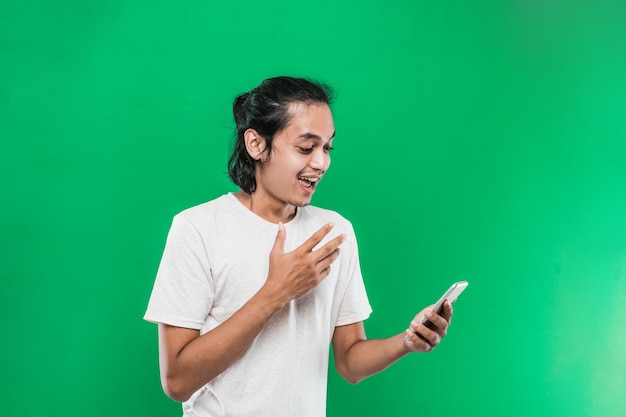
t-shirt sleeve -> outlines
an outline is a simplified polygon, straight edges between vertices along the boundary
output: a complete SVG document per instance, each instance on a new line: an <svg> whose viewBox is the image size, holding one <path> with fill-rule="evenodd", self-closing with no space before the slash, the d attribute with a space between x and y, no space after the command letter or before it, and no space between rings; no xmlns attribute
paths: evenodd
<svg viewBox="0 0 626 417"><path fill-rule="evenodd" d="M200 330L213 304L214 292L210 263L201 235L195 226L181 214L174 217L167 239L163 255L159 267L152 292L144 318L147 321Z"/></svg>
<svg viewBox="0 0 626 417"><path fill-rule="evenodd" d="M370 315L372 311L365 288L360 267L358 252L358 247L354 233L350 224L349 244L350 242L349 259L345 288L342 299L336 324L336 326L341 326L355 323L367 319Z"/></svg>

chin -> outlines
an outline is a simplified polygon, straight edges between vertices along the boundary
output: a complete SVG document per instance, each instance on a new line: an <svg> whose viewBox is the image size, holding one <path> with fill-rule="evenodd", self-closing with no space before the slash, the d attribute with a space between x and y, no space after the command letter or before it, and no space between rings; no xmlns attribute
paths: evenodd
<svg viewBox="0 0 626 417"><path fill-rule="evenodd" d="M311 204L311 198L307 199L305 199L291 202L292 205L296 207L305 207Z"/></svg>

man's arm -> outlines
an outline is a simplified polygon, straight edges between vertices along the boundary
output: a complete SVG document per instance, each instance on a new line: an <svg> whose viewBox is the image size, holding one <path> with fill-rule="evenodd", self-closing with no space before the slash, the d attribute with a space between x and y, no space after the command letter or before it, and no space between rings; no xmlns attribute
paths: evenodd
<svg viewBox="0 0 626 417"><path fill-rule="evenodd" d="M267 323L274 313L279 310L281 306L269 297L258 293L226 321L214 329L201 336L199 330L177 327L160 323L158 328L159 338L159 360L162 386L166 394L175 401L183 402L187 400L194 392L225 370L244 353Z"/></svg>
<svg viewBox="0 0 626 417"><path fill-rule="evenodd" d="M345 239L344 235L337 236L319 249L313 250L332 229L332 224L325 225L293 252L284 253L285 229L281 223L274 246L270 254L270 263L268 277L262 288L240 309L228 319L214 329L201 336L198 330L159 324L159 357L162 386L167 395L177 401L185 401L197 390L229 367L245 352L273 315L293 299L307 292L319 284L330 273L330 266L339 255L339 246Z"/></svg>
<svg viewBox="0 0 626 417"><path fill-rule="evenodd" d="M333 337L333 347L336 367L339 373L350 383L356 383L383 370L410 352L428 352L438 345L446 334L453 311L450 303L446 301L441 315L433 313L427 308L415 317L407 331L386 339L376 339L368 340L365 333L363 322L359 322L349 325L336 327ZM433 330L416 321L421 315L425 315L427 319L435 325Z"/></svg>

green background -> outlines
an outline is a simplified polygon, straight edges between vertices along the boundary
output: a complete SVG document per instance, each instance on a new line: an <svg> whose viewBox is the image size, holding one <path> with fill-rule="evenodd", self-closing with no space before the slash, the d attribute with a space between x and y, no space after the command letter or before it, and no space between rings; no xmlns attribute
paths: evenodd
<svg viewBox="0 0 626 417"><path fill-rule="evenodd" d="M156 327L142 319L172 216L179 211L235 189L224 174L233 125L229 108L235 95L279 74L315 77L336 87L334 112L337 131L332 168L315 196L314 204L339 211L353 222L359 240L363 273L375 314L365 323L370 338L403 332L412 316L456 280L469 280L469 288L458 301L449 335L433 353L405 358L386 371L353 387L330 370L328 416L623 416L626 404L626 3L621 0L411 1L225 2L195 1L3 1L0 5L0 178L3 198L0 207L1 273L0 414L8 416L178 416L181 408L162 393L158 377Z"/></svg>

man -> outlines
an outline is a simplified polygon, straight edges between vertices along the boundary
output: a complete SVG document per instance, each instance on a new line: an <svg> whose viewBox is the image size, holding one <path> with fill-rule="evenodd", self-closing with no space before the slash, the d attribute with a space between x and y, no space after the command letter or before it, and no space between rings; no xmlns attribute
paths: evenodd
<svg viewBox="0 0 626 417"><path fill-rule="evenodd" d="M236 98L233 106L237 137L229 165L230 178L242 189L179 213L173 220L145 319L158 323L161 378L164 390L172 399L182 402L185 416L268 416L311 417L325 415L329 347L332 342L337 371L349 382L355 383L382 370L410 352L428 352L445 336L453 308L446 302L441 316L426 309L415 317L406 331L386 339L367 340L362 322L371 312L360 271L356 239L351 224L335 212L309 206L313 194L328 169L335 132L327 87L299 78L279 77L266 80L255 89ZM419 323L419 316L426 316L432 324L432 329Z"/></svg>

